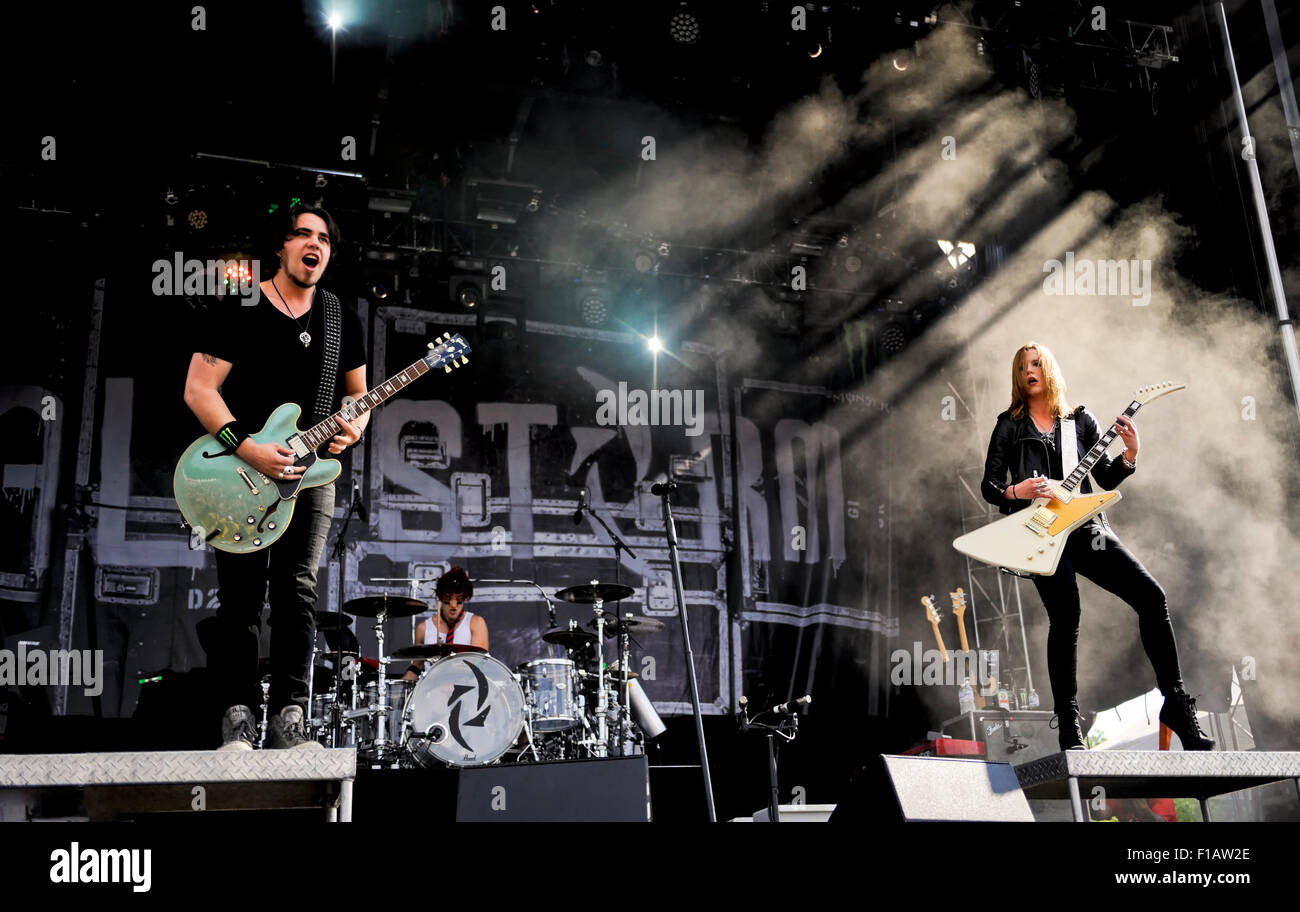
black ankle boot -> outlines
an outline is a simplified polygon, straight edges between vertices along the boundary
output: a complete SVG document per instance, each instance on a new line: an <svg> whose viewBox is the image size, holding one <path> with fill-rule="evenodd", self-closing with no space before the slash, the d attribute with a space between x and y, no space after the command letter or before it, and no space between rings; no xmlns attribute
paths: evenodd
<svg viewBox="0 0 1300 912"><path fill-rule="evenodd" d="M1167 695L1159 716L1159 721L1170 728L1178 736L1184 751L1212 750L1216 742L1205 734L1199 725L1195 700L1179 689Z"/></svg>
<svg viewBox="0 0 1300 912"><path fill-rule="evenodd" d="M1087 750L1082 730L1082 718L1076 703L1072 703L1057 712L1055 721L1058 727L1058 740L1061 751L1074 750Z"/></svg>

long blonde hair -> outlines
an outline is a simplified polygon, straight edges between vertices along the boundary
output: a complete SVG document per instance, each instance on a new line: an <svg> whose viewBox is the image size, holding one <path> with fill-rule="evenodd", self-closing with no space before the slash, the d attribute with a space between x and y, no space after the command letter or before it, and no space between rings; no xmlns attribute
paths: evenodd
<svg viewBox="0 0 1300 912"><path fill-rule="evenodd" d="M1067 387L1059 366L1050 349L1039 343L1030 341L1023 344L1013 356L1011 368L1011 398L1010 411L1013 418L1020 419L1027 413L1028 389L1021 372L1029 350L1037 350L1048 404L1053 416L1059 418L1069 413L1071 409L1065 397Z"/></svg>

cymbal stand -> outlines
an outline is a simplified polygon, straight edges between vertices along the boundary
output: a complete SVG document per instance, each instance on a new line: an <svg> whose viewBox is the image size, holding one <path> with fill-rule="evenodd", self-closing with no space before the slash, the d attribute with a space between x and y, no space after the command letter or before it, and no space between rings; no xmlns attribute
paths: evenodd
<svg viewBox="0 0 1300 912"><path fill-rule="evenodd" d="M604 757L608 756L608 704L605 686L604 633L605 621L604 617L603 600L596 598L593 608L596 616L597 639L596 640L598 679L597 697L598 701L597 710L598 742L596 746L597 757ZM598 586L598 580L591 580L592 586Z"/></svg>
<svg viewBox="0 0 1300 912"><path fill-rule="evenodd" d="M259 726L260 731L259 736L258 748L263 749L265 745L266 735L268 729L269 721L268 717L269 711L269 698L270 680L268 675L262 679L260 683L262 695L261 720Z"/></svg>
<svg viewBox="0 0 1300 912"><path fill-rule="evenodd" d="M377 759L387 759L389 745L387 729L389 712L387 681L387 667L390 660L385 651L384 644L384 624L387 619L386 608L379 611L374 629L376 634L379 666L376 692L378 717L375 725L376 739L375 746Z"/></svg>

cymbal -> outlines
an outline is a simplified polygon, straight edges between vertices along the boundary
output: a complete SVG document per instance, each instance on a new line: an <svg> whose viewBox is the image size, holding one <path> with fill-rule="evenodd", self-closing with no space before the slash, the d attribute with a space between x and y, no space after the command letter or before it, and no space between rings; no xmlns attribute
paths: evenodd
<svg viewBox="0 0 1300 912"><path fill-rule="evenodd" d="M632 587L620 584L598 583L568 587L557 592L556 596L562 600L572 603L591 604L599 600L604 602L617 601L631 596L634 591Z"/></svg>
<svg viewBox="0 0 1300 912"><path fill-rule="evenodd" d="M354 599L343 604L346 611L358 616L370 618L378 617L381 611L385 611L388 618L410 617L428 610L427 602L402 596L381 595Z"/></svg>
<svg viewBox="0 0 1300 912"><path fill-rule="evenodd" d="M554 628L543 633L542 639L546 642L572 649L579 648L595 641L595 635L580 628L569 629L563 628Z"/></svg>
<svg viewBox="0 0 1300 912"><path fill-rule="evenodd" d="M657 619L629 615L620 620L611 616L606 616L604 629L606 637L622 635L624 627L629 634L650 633L661 631L666 628L664 622ZM596 625L594 620L587 625L593 629Z"/></svg>

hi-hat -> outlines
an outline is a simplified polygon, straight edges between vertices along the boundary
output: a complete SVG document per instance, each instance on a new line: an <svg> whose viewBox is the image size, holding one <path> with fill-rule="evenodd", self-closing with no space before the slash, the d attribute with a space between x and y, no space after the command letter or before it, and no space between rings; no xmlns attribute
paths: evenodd
<svg viewBox="0 0 1300 912"><path fill-rule="evenodd" d="M545 632L541 637L545 642L565 647L571 649L577 649L595 641L595 634L578 628L567 629L563 628L554 628Z"/></svg>
<svg viewBox="0 0 1300 912"><path fill-rule="evenodd" d="M346 611L361 617L375 618L385 611L388 618L408 617L422 613L428 610L427 602L402 596L381 595L354 599L343 604Z"/></svg>
<svg viewBox="0 0 1300 912"><path fill-rule="evenodd" d="M607 602L616 601L630 597L635 592L632 587L620 584L599 583L594 585L590 584L568 587L557 592L556 596L565 602L584 604L592 604L598 601Z"/></svg>
<svg viewBox="0 0 1300 912"><path fill-rule="evenodd" d="M620 620L611 616L605 616L604 630L606 637L621 635L625 628L627 633L632 634L652 633L666 629L663 621L656 619L629 615ZM596 624L594 620L587 625L595 629Z"/></svg>

